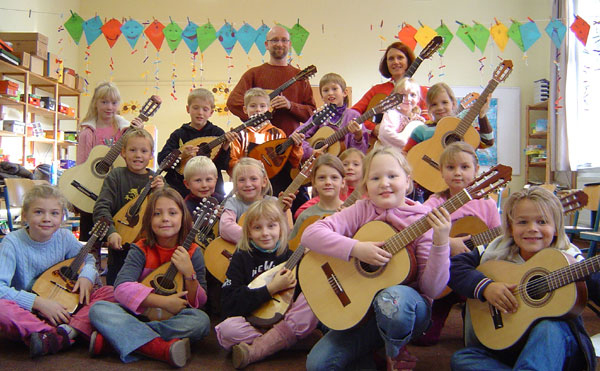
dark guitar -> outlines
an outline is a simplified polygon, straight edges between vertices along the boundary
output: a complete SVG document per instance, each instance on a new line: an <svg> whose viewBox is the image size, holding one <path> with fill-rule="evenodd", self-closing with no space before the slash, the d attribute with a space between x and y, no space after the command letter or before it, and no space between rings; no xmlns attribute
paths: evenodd
<svg viewBox="0 0 600 371"><path fill-rule="evenodd" d="M219 234L218 229L218 223L223 212L225 204L229 198L233 197L233 189L213 211L212 213L206 213L204 216L204 222L200 228L195 238L195 242L204 250L213 240L217 238Z"/></svg>
<svg viewBox="0 0 600 371"><path fill-rule="evenodd" d="M289 80L287 81L276 89L268 93L271 100L280 94L286 89L296 82L302 80L306 80L316 74L317 69L314 65L310 65L301 71Z"/></svg>

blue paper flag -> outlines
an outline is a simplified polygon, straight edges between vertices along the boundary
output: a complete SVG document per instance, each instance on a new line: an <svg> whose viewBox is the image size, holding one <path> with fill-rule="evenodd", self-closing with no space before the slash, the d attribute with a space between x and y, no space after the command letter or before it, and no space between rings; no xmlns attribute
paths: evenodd
<svg viewBox="0 0 600 371"><path fill-rule="evenodd" d="M252 26L246 23L237 31L237 39L240 44L247 54L250 50L256 39L257 32Z"/></svg>
<svg viewBox="0 0 600 371"><path fill-rule="evenodd" d="M198 25L193 22L189 21L188 25L185 28L182 33L183 40L186 44L192 53L198 49L198 45L197 32Z"/></svg>
<svg viewBox="0 0 600 371"><path fill-rule="evenodd" d="M554 19L549 23L545 29L546 32L556 47L560 48L565 36L567 28L560 20Z"/></svg>
<svg viewBox="0 0 600 371"><path fill-rule="evenodd" d="M137 42L143 31L143 27L137 20L131 19L124 23L121 27L121 31L123 35L131 47L133 50Z"/></svg>
<svg viewBox="0 0 600 371"><path fill-rule="evenodd" d="M257 29L256 40L255 38L255 43L261 54L264 55L266 52L266 45L265 47L266 37L269 30L270 30L268 26L264 24L263 24Z"/></svg>
<svg viewBox="0 0 600 371"><path fill-rule="evenodd" d="M524 51L526 51L542 36L535 22L530 21L520 26L520 30L522 41L523 41Z"/></svg>
<svg viewBox="0 0 600 371"><path fill-rule="evenodd" d="M83 23L83 29L86 36L87 45L91 45L102 33L101 26L102 28L103 24L99 16L96 16L88 20Z"/></svg>
<svg viewBox="0 0 600 371"><path fill-rule="evenodd" d="M217 37L219 41L225 50L228 55L230 55L237 40L236 31L230 23L225 23L217 32Z"/></svg>

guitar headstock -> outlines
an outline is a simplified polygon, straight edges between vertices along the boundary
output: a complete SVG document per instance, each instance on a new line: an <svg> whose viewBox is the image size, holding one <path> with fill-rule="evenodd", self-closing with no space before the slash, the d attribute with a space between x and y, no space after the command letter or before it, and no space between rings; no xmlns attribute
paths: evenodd
<svg viewBox="0 0 600 371"><path fill-rule="evenodd" d="M178 149L174 149L159 165L159 167L157 171L157 174L161 173L170 167L173 168L178 164L181 159L180 160L181 151Z"/></svg>
<svg viewBox="0 0 600 371"><path fill-rule="evenodd" d="M296 80L305 80L311 77L316 74L317 70L317 69L314 65L310 65L301 71L295 76Z"/></svg>
<svg viewBox="0 0 600 371"><path fill-rule="evenodd" d="M333 116L333 115L336 111L336 105L332 103L329 103L329 104L322 106L314 115L312 120L315 124L317 126L321 125L324 122Z"/></svg>
<svg viewBox="0 0 600 371"><path fill-rule="evenodd" d="M513 65L513 64L512 60L503 60L498 66L494 72L493 77L493 79L499 82L502 82L506 80L512 71Z"/></svg>
<svg viewBox="0 0 600 371"><path fill-rule="evenodd" d="M443 37L438 35L433 38L425 47L418 56L422 59L426 59L429 58L442 46L444 41Z"/></svg>
<svg viewBox="0 0 600 371"><path fill-rule="evenodd" d="M397 93L392 93L394 94L391 94L380 102L377 106L373 107L375 114L379 114L395 107L402 103L403 99L403 96Z"/></svg>
<svg viewBox="0 0 600 371"><path fill-rule="evenodd" d="M109 228L112 222L108 218L104 217L102 217L93 227L90 233L90 234L94 236L99 240L103 239L108 231Z"/></svg>
<svg viewBox="0 0 600 371"><path fill-rule="evenodd" d="M245 123L245 126L256 126L272 118L272 114L269 110L267 112L251 116Z"/></svg>
<svg viewBox="0 0 600 371"><path fill-rule="evenodd" d="M162 101L160 97L156 95L152 95L145 103L142 107L139 114L140 119L144 121L148 121L149 117L153 116L161 105Z"/></svg>
<svg viewBox="0 0 600 371"><path fill-rule="evenodd" d="M194 220L193 229L197 229L202 225L203 221L207 219L207 216L211 215L218 204L218 201L212 197L204 198L201 202L196 208L193 213L195 218Z"/></svg>
<svg viewBox="0 0 600 371"><path fill-rule="evenodd" d="M566 214L577 210L582 208L586 206L588 202L588 195L581 190L577 190L569 193L561 197L560 200L563 207L563 212Z"/></svg>
<svg viewBox="0 0 600 371"><path fill-rule="evenodd" d="M480 94L476 92L470 92L460 101L460 105L463 109L467 109L471 107L477 100L480 96Z"/></svg>
<svg viewBox="0 0 600 371"><path fill-rule="evenodd" d="M470 186L465 189L471 197L473 199L480 199L504 185L510 181L512 176L512 167L500 164L495 166L478 177Z"/></svg>
<svg viewBox="0 0 600 371"><path fill-rule="evenodd" d="M309 178L310 177L315 161L316 157L314 154L306 160L302 166L300 172L305 178Z"/></svg>

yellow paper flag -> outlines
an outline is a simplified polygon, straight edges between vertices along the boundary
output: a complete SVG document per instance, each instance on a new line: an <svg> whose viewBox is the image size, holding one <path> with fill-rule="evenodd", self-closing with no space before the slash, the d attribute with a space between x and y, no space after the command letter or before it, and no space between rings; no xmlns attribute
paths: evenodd
<svg viewBox="0 0 600 371"><path fill-rule="evenodd" d="M496 24L491 27L490 30L491 35L494 41L500 49L503 52L509 40L508 33L508 29L503 23L496 21Z"/></svg>
<svg viewBox="0 0 600 371"><path fill-rule="evenodd" d="M414 37L421 47L425 47L436 35L437 37L437 33L435 30L428 26L424 25L417 31Z"/></svg>

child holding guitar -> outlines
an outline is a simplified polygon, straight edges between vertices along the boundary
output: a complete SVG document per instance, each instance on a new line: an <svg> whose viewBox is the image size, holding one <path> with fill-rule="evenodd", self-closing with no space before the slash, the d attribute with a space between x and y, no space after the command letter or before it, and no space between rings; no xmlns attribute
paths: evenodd
<svg viewBox="0 0 600 371"><path fill-rule="evenodd" d="M29 345L31 358L57 352L70 346L77 333L89 337L92 331L88 316L89 304L99 300L114 300L111 288L105 287L93 291L98 274L95 268L95 260L91 254L87 254L84 265L72 290L79 293L79 303L83 306L73 315L58 301L31 292L35 279L55 264L76 256L82 247L70 231L60 228L66 207L67 201L57 188L46 185L37 185L25 194L22 207L22 214L27 227L9 233L2 242L0 249L0 335L15 340L20 340Z"/></svg>
<svg viewBox="0 0 600 371"><path fill-rule="evenodd" d="M380 220L391 224L400 231L426 215L433 230L415 239L407 248L416 256L416 280L406 285L395 285L381 290L375 297L372 305L376 314L347 330L331 330L319 341L308 355L307 370L334 369L345 369L380 346L385 345L388 370L411 369L416 366L416 359L407 352L406 345L412 338L421 334L429 326L431 301L443 290L449 276L449 252L448 235L450 227L450 216L444 208L433 211L417 202L405 197L412 187L410 177L411 169L403 155L397 150L390 147L381 147L370 152L365 159L363 179L361 185L368 197L308 227L302 237L301 245L318 253L348 261L352 257L372 266L383 266L391 260L393 254L381 248L383 241L361 241L351 238L362 226L369 221Z"/></svg>
<svg viewBox="0 0 600 371"><path fill-rule="evenodd" d="M455 142L446 147L440 157L441 174L448 187L445 191L431 195L424 204L432 208L436 208L471 184L475 179L479 169L476 151L466 142ZM449 314L451 307L456 303L465 301L457 294L453 292L448 295L433 302L432 309L432 324L429 330L421 337L414 340L413 344L430 346L438 342L444 323ZM500 226L500 216L495 201L490 198L485 199L474 199L468 202L452 214L451 218L453 223L464 217L471 216L479 218L490 229ZM462 237L450 238L450 252L451 256L470 251L464 242L470 235Z"/></svg>
<svg viewBox="0 0 600 371"><path fill-rule="evenodd" d="M126 167L114 168L107 176L104 182L98 199L94 206L94 222L104 217L111 221L113 216L129 201L137 196L148 181L152 178L152 188L162 187L164 183L162 177L158 176L154 177L154 172L146 167L153 155L153 139L149 133L143 129L134 128L128 131L125 137L121 154L125 160ZM112 286L128 252L123 249L121 236L116 231L115 226L111 225L107 234L108 252L106 283Z"/></svg>
<svg viewBox="0 0 600 371"><path fill-rule="evenodd" d="M123 362L132 362L140 359L140 355L163 361L175 367L184 367L190 357L190 341L198 341L209 333L210 321L207 315L199 309L206 303L206 288L204 259L200 248L193 242L188 251L182 246L192 227L191 217L180 194L172 188L160 188L151 194L148 204L148 211L144 214L143 228L147 237L133 244L115 283L114 295L118 303L99 302L90 309L90 319L98 331L91 337L90 350L91 355L100 355L106 353L113 347L117 350ZM172 263L183 277L182 291L167 295L156 294L153 287L146 286L140 282L162 265ZM159 308L173 316L163 320L143 321L139 316L153 308Z"/></svg>
<svg viewBox="0 0 600 371"><path fill-rule="evenodd" d="M453 257L449 285L453 289L469 298L467 314L465 318L465 342L467 347L455 353L452 358L452 369L461 370L501 369L596 370L596 360L593 347L579 316L548 318L553 315L542 315L542 320L534 322L525 336L519 342L519 337L505 347L489 348L483 345L490 337L480 337L474 316L484 314L511 329L512 317L518 323L530 324L530 320L519 317L519 313L530 310L531 306L527 301L533 299L529 291L539 288L540 284L530 280L525 293L516 287L522 278L517 271L520 265L528 265L528 261L537 262L539 257L557 250L564 261L583 260L580 250L570 243L564 231L563 209L559 200L550 192L540 187L532 187L512 194L506 202L502 221L505 234L491 242L481 255L477 250ZM600 276L597 272L585 280L592 299L597 302L599 298ZM503 330L491 324L490 330L497 341L514 334L499 332ZM543 297L548 294L543 292L533 300L533 306L542 308L546 303ZM557 300L570 302L563 292L554 292ZM482 311L473 311L471 300L481 303ZM503 274L489 268L502 265ZM570 275L568 271L561 276ZM531 271L535 266L526 269Z"/></svg>
<svg viewBox="0 0 600 371"><path fill-rule="evenodd" d="M273 279L264 286L249 289L248 284L260 274L286 261L292 254L287 245L288 225L284 214L276 201L269 199L263 199L254 203L248 210L244 221L242 237L232 258L227 273L227 279L223 285L222 300L223 312L228 318L215 327L217 338L221 346L228 350L233 348L233 364L235 368L242 368L253 362L258 361L280 350L289 348L299 340L307 336L316 328L317 320L301 293L293 302L282 319L264 333L252 325L245 318L278 293L296 287L296 280L294 272L284 268L274 275Z"/></svg>

